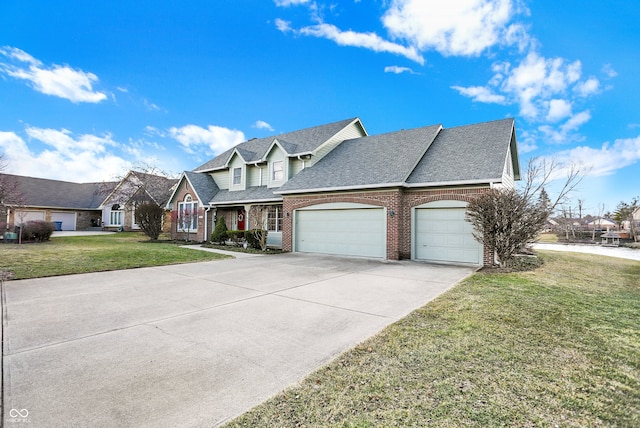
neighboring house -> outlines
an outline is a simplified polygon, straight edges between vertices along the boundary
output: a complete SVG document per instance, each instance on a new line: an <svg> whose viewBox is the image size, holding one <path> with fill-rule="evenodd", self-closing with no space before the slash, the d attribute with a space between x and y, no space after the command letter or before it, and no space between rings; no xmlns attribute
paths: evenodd
<svg viewBox="0 0 640 428"><path fill-rule="evenodd" d="M62 230L82 230L100 226L101 218L100 204L104 198L100 191L106 187L112 189L116 183L77 183L14 175L3 174L16 183L20 202L5 208L3 217L0 221L12 225L19 225L34 220L58 222Z"/></svg>
<svg viewBox="0 0 640 428"><path fill-rule="evenodd" d="M589 230L590 229L607 229L605 230L613 229L617 229L617 225L616 222L610 219L604 218L599 218L595 220L588 223Z"/></svg>
<svg viewBox="0 0 640 428"><path fill-rule="evenodd" d="M238 145L192 171L183 173L169 203L174 213L172 231L174 238L191 232L200 240L208 239L216 218L223 216L229 229L245 229L263 227L269 230L268 243L287 251L358 256L395 260L406 259L478 265L493 263L494 255L473 238L471 224L465 221L466 205L471 199L493 187L513 187L520 174L514 120L507 119L446 129L439 125L368 136L360 120L356 118L266 138L251 140Z"/></svg>
<svg viewBox="0 0 640 428"><path fill-rule="evenodd" d="M640 241L640 207L636 207L638 208L635 208L632 214L632 225L631 230L632 238L636 241Z"/></svg>
<svg viewBox="0 0 640 428"><path fill-rule="evenodd" d="M101 215L104 229L131 231L141 229L135 221L135 209L140 203L152 202L164 207L178 180L161 176L134 171L130 171L114 188L109 189L99 207L102 211ZM171 224L170 211L167 211L162 230L168 232Z"/></svg>

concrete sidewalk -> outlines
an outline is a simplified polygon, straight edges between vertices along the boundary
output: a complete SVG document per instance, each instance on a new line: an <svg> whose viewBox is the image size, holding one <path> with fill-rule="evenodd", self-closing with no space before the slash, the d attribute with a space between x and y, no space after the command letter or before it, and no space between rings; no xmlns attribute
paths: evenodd
<svg viewBox="0 0 640 428"><path fill-rule="evenodd" d="M161 267L5 282L3 291L4 311L4 424L11 427L27 421L31 427L89 426L94 427L212 427L228 421L302 378L346 350L418 308L473 272L473 268L295 254L286 254Z"/></svg>

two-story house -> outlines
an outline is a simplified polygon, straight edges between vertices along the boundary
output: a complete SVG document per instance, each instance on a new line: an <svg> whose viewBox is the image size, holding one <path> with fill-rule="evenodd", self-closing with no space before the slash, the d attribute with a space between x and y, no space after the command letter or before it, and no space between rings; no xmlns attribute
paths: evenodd
<svg viewBox="0 0 640 428"><path fill-rule="evenodd" d="M267 138L249 140L225 152L191 172L184 172L169 203L174 213L172 231L176 238L186 233L194 234L198 240L207 240L216 218L223 216L229 228L241 230L262 227L268 229L268 244L289 251L370 257L395 260L406 258L446 263L491 264L494 256L473 238L471 226L465 219L465 207L473 197L495 186L513 187L520 176L514 120L507 119L446 129L438 125L369 136L360 120L355 118Z"/></svg>

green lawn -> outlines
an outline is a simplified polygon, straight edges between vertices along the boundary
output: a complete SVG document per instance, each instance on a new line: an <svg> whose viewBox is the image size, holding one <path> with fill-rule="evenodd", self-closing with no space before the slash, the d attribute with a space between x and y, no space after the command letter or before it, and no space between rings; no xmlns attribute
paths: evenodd
<svg viewBox="0 0 640 428"><path fill-rule="evenodd" d="M477 273L434 301L338 358L303 381L228 424L228 427L426 427L553 427L640 426L640 262L578 254L545 252L545 265L535 271L523 273Z"/></svg>
<svg viewBox="0 0 640 428"><path fill-rule="evenodd" d="M46 243L12 244L0 244L0 271L11 272L14 279L24 279L69 274L134 268L193 262L227 258L228 256L213 253L182 248L175 244L167 241L151 242L144 234L123 232L109 235L52 238Z"/></svg>

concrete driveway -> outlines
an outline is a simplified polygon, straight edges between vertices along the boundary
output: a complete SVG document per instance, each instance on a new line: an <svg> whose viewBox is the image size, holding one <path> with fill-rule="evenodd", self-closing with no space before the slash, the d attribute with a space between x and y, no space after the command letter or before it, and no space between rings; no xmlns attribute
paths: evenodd
<svg viewBox="0 0 640 428"><path fill-rule="evenodd" d="M228 421L297 381L343 352L436 297L473 272L473 268L295 254L287 254L151 268L5 282L3 292L3 390L4 426L59 427L212 427Z"/></svg>

